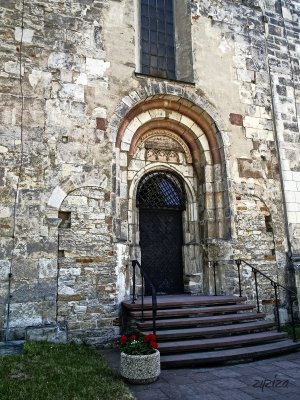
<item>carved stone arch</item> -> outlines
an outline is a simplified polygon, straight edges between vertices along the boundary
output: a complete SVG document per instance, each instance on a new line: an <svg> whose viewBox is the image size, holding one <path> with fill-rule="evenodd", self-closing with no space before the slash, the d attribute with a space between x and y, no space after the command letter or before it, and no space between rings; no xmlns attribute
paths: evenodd
<svg viewBox="0 0 300 400"><path fill-rule="evenodd" d="M70 177L54 188L47 202L48 207L51 209L59 209L61 204L65 198L72 192L77 189L85 187L92 187L106 189L108 184L107 177L104 175L98 178L90 177L86 178L82 176Z"/></svg>
<svg viewBox="0 0 300 400"><path fill-rule="evenodd" d="M187 101L191 104L191 107L196 108L206 119L220 138L219 144L222 145L226 142L228 128L218 112L212 104L204 98L188 88L175 84L171 84L159 81L151 80L151 84L144 86L132 91L119 102L108 126L108 132L111 136L111 140L115 142L117 137L120 125L127 114L138 104L144 102L148 99L158 98L167 100L171 99L177 101L181 99L182 102Z"/></svg>
<svg viewBox="0 0 300 400"><path fill-rule="evenodd" d="M149 132L156 130L164 130L167 132L172 132L177 135L189 150L194 163L196 166L201 164L201 159L205 159L205 164L211 164L213 163L207 140L202 130L195 127L188 128L179 122L175 123L171 119L161 120L156 120L154 119L147 122L137 128L135 132L127 130L126 138L125 141L130 142L129 155L133 155L138 142Z"/></svg>
<svg viewBox="0 0 300 400"><path fill-rule="evenodd" d="M203 110L195 110L192 104L189 106L178 101L166 100L161 98L157 99L151 99L135 106L126 116L121 123L116 140L116 147L120 147L126 132L135 130L145 123L139 120L138 116L146 111L161 110L159 113L153 114L151 120L162 119L172 120L168 113L173 111L179 113L181 117L180 121L185 129L190 128L189 123L192 122L192 125L203 131L209 144L209 148L212 155L213 163L216 164L220 164L222 159L221 152L223 144L219 144L216 130L204 116ZM162 114L165 113L166 117Z"/></svg>
<svg viewBox="0 0 300 400"><path fill-rule="evenodd" d="M120 162L121 168L131 170L129 165L137 144L143 135L154 129L164 129L174 132L184 140L191 152L196 173L203 188L203 194L205 201L201 219L206 221L202 236L206 238L230 238L231 216L229 203L229 195L227 185L227 173L226 168L224 146L215 124L204 110L184 99L179 99L168 95L167 97L153 98L138 102L125 116L120 123L116 140L116 165ZM122 182L123 188L126 182ZM118 173L115 178L118 179ZM125 171L121 174L125 175Z"/></svg>
<svg viewBox="0 0 300 400"><path fill-rule="evenodd" d="M160 83L158 92L149 94L145 88L131 93L123 99L111 121L110 131L115 141L115 177L113 182L115 203L115 217L116 237L120 242L129 241L131 249L131 257L139 257L139 228L134 189L136 185L135 180L154 168L174 170L180 174L186 185L192 188L193 198L189 197L188 206L184 216L184 269L186 273L185 289L189 292L203 292L203 249L210 245L208 239L230 238L231 219L227 184L226 157L225 145L218 125L224 127L219 118L207 101L198 98L192 91L184 89L176 85L171 86ZM177 146L179 157L164 157L166 147L174 151ZM161 152L150 151L150 158L147 147L157 146ZM149 145L147 140L155 135L160 138Z"/></svg>

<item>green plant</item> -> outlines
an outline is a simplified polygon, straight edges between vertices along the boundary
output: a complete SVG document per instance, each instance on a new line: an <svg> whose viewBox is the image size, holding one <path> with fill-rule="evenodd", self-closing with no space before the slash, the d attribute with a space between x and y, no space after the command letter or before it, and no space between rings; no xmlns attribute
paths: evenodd
<svg viewBox="0 0 300 400"><path fill-rule="evenodd" d="M144 336L140 336L133 334L130 335L125 335L121 336L120 341L120 347L121 351L129 355L146 355L154 353L158 346L156 340L156 334L149 334Z"/></svg>
<svg viewBox="0 0 300 400"><path fill-rule="evenodd" d="M291 324L286 324L286 325L282 327L282 330L287 332L291 338L292 336L293 338L293 329ZM296 325L295 328L296 338L299 339L300 339L300 326L298 325Z"/></svg>

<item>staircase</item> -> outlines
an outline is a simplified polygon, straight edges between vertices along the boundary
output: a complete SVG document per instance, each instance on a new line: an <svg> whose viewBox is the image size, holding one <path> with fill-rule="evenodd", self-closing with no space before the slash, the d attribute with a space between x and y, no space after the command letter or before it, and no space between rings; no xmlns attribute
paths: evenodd
<svg viewBox="0 0 300 400"><path fill-rule="evenodd" d="M156 331L161 357L161 365L165 368L184 366L205 366L211 364L235 361L250 360L296 350L300 348L300 343L296 343L289 339L285 332L276 332L274 323L265 319L265 314L255 312L254 307L246 303L246 297L230 296L199 296L178 295L174 296L157 296L157 308ZM143 334L151 333L153 329L152 314L152 302L151 297L144 297L144 312L142 321L141 301L137 300L134 305L129 301L123 301L123 307L127 315L127 320L133 328Z"/></svg>

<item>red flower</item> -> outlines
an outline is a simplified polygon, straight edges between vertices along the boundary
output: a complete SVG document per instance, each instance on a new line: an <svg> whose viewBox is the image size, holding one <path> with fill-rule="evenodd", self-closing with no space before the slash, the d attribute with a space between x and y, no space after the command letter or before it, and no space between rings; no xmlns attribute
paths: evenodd
<svg viewBox="0 0 300 400"><path fill-rule="evenodd" d="M150 341L156 341L157 337L156 334L152 333L153 334L149 334L150 338Z"/></svg>
<svg viewBox="0 0 300 400"><path fill-rule="evenodd" d="M130 338L131 341L135 341L137 338L137 336L136 335L132 335Z"/></svg>
<svg viewBox="0 0 300 400"><path fill-rule="evenodd" d="M151 338L151 334L146 335L144 336L144 340L145 342L149 342Z"/></svg>
<svg viewBox="0 0 300 400"><path fill-rule="evenodd" d="M158 344L154 341L150 341L149 344L149 345L155 349L159 348L158 347Z"/></svg>
<svg viewBox="0 0 300 400"><path fill-rule="evenodd" d="M120 340L121 344L125 344L127 342L127 338L124 334L123 336L121 336Z"/></svg>
<svg viewBox="0 0 300 400"><path fill-rule="evenodd" d="M147 342L156 341L157 336L155 334L151 333L149 334L144 336L144 341Z"/></svg>

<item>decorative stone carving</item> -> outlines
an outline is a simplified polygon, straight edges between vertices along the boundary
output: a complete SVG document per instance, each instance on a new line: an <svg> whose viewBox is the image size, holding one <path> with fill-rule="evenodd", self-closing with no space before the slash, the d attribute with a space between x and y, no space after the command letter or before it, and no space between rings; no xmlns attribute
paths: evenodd
<svg viewBox="0 0 300 400"><path fill-rule="evenodd" d="M138 149L145 148L146 152L146 161L154 161L169 162L180 163L180 153L184 155L187 163L192 163L192 158L190 150L185 142L177 135L169 131L165 130L153 130L155 131L148 132L142 137L138 145Z"/></svg>
<svg viewBox="0 0 300 400"><path fill-rule="evenodd" d="M179 163L179 156L178 152L172 150L158 149L147 149L146 152L146 161L153 161L170 162Z"/></svg>

